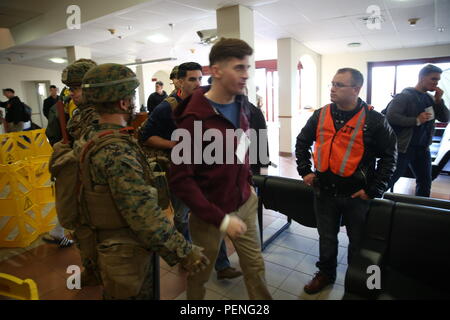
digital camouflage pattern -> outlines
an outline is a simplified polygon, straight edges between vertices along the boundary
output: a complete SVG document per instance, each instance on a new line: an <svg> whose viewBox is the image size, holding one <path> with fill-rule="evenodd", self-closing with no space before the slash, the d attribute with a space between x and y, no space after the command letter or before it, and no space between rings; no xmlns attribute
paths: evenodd
<svg viewBox="0 0 450 320"><path fill-rule="evenodd" d="M130 132L130 139L114 140L89 155L89 169L90 183L99 188L106 186L110 193L117 211L129 227L131 232L148 252L148 259L152 260L151 251L159 254L169 265L173 265L185 259L192 252L192 246L175 228L158 205L158 190L152 186L150 165L146 160L136 140L131 138ZM134 91L139 84L135 74L127 67L116 64L104 64L93 68L84 76L82 85L83 93L83 100L88 104L93 105L108 102L114 102L125 98L134 95ZM74 152L80 154L84 145L102 131L121 130L121 126L113 124L93 124L74 145ZM144 279L138 295L128 299L153 299L154 290L153 276L154 272L152 262ZM109 292L104 292L104 299L115 299ZM87 210L88 215L96 214ZM107 271L101 269L102 275Z"/></svg>
<svg viewBox="0 0 450 320"><path fill-rule="evenodd" d="M87 104L83 102L82 104L78 105L67 124L67 130L69 134L74 140L78 140L82 134L93 122L99 118L97 113L92 105ZM92 68L98 66L95 62L89 59L79 59L65 69L62 77L66 76L66 85L73 86L81 86L82 80L85 74Z"/></svg>
<svg viewBox="0 0 450 320"><path fill-rule="evenodd" d="M107 102L115 102L134 94L134 90L139 86L139 82L134 72L127 67L119 64L110 63L106 64L103 64L93 68L86 73L84 77L82 86L83 90L83 97L85 102L91 104L95 104Z"/></svg>
<svg viewBox="0 0 450 320"><path fill-rule="evenodd" d="M89 127L95 122L99 120L99 116L97 112L93 106L84 106L77 108L74 112L67 124L67 130L69 134L74 140L78 140Z"/></svg>
<svg viewBox="0 0 450 320"><path fill-rule="evenodd" d="M144 160L139 145L135 139L133 144L125 140L112 142L91 155L89 169L91 180L94 186L108 186L115 204L118 210L133 233L149 252L149 260L152 252L156 252L170 265L174 265L182 260L190 253L192 246L175 228L158 205L157 190L151 184L145 173L149 171L149 163L142 163L140 159ZM119 130L124 127L113 124L94 124L88 132L74 144L75 153L81 154L83 146L97 134L102 131L109 130ZM151 265L139 295L129 299L153 299L153 269ZM104 297L108 299L113 299L105 292Z"/></svg>
<svg viewBox="0 0 450 320"><path fill-rule="evenodd" d="M70 65L64 69L61 76L61 80L67 87L62 90L61 96L63 100L65 112L67 114L72 118L74 110L81 107L75 105L73 101L70 97L70 92L68 87L75 87L80 86L84 75L90 68L96 66L95 62L89 59L80 59ZM49 140L52 145L61 140L62 138L61 128L56 107L53 105L49 112L48 123L46 130L46 134ZM71 126L72 128L68 130L69 135L76 140L80 135L76 133L78 132L84 131L79 129L79 125L87 126L92 122L79 123L78 119L73 121L69 121L66 128L67 130ZM76 136L74 136L70 133L74 131Z"/></svg>
<svg viewBox="0 0 450 320"><path fill-rule="evenodd" d="M79 59L73 62L76 63L81 62L85 62L93 64L95 66L97 66L97 63L91 59L84 58L80 58L82 59Z"/></svg>
<svg viewBox="0 0 450 320"><path fill-rule="evenodd" d="M87 71L92 68L96 66L95 62L84 61L82 62L76 62L71 64L64 69L62 73L61 80L66 86L70 87L74 87L81 86L82 80Z"/></svg>

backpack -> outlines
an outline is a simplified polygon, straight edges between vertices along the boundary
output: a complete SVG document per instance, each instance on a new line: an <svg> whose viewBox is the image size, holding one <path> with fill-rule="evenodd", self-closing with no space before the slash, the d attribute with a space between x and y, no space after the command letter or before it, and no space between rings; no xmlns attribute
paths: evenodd
<svg viewBox="0 0 450 320"><path fill-rule="evenodd" d="M26 104L22 102L23 110L24 118L23 116L23 121L26 122L30 121L31 119L32 113L32 109Z"/></svg>
<svg viewBox="0 0 450 320"><path fill-rule="evenodd" d="M394 95L391 100L388 104L385 109L384 108L381 112L386 118L389 107L392 105L392 104L395 98L401 94L403 93L398 93ZM404 131L404 127L399 126L389 123L394 132L398 135L403 129Z"/></svg>
<svg viewBox="0 0 450 320"><path fill-rule="evenodd" d="M392 98L385 108L379 113L384 114L382 115L386 116L388 109L392 103L392 102L396 96L397 96L401 93L397 93L399 94L391 95Z"/></svg>
<svg viewBox="0 0 450 320"><path fill-rule="evenodd" d="M152 163L156 162L162 170L164 172L168 172L170 165L170 150L160 149L148 146L140 139L143 129L147 124L150 118L147 118L136 131L139 144L144 153L148 159ZM175 110L179 103L175 97L170 96L163 100L166 101L170 104L172 111Z"/></svg>
<svg viewBox="0 0 450 320"><path fill-rule="evenodd" d="M53 183L53 187L55 198L55 205L58 219L60 224L66 229L73 230L80 224L78 201L76 196L79 185L78 170L78 160L70 144L66 144L61 141L53 145L53 152L50 158L49 165L49 169Z"/></svg>
<svg viewBox="0 0 450 320"><path fill-rule="evenodd" d="M53 187L55 198L55 205L58 219L60 224L65 228L71 230L75 230L81 224L83 219L79 205L78 197L81 190L81 185L79 171L80 157L75 152L70 144L66 144L62 142L58 142L53 147L54 150L49 161L49 169L53 183ZM168 209L170 202L170 197L168 189L168 183L164 172L159 168L157 163L150 163L150 178L152 186L156 188L158 192L158 204L163 209ZM94 142L92 139L88 141L83 149L83 153L89 150L85 150L86 146L90 149L95 148L99 149L104 146L118 139L123 140L136 145L131 139L128 134L117 134L118 130L111 130L111 134L107 134L100 139ZM142 161L147 161L144 155L142 155Z"/></svg>

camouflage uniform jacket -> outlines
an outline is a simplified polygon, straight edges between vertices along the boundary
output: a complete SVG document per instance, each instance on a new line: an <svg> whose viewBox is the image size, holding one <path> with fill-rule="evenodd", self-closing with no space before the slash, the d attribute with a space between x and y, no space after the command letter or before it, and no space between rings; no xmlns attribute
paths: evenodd
<svg viewBox="0 0 450 320"><path fill-rule="evenodd" d="M112 142L90 156L90 176L94 185L108 185L117 208L130 228L147 249L157 253L170 265L176 264L190 252L192 247L168 220L165 214L158 205L157 191L145 177L143 165L139 160L141 151L138 144L133 145L125 140L121 142ZM74 146L75 152L80 155L80 147L100 131L115 129L120 130L121 126L113 124L94 124Z"/></svg>
<svg viewBox="0 0 450 320"><path fill-rule="evenodd" d="M74 111L73 115L67 124L67 130L69 134L75 141L81 138L81 136L85 133L86 129L92 125L94 121L99 119L98 113L95 110L94 106L81 106Z"/></svg>

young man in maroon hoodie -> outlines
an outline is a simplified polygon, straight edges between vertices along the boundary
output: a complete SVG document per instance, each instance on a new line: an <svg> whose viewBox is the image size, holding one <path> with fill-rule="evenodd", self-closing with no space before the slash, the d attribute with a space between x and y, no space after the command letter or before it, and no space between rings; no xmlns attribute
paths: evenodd
<svg viewBox="0 0 450 320"><path fill-rule="evenodd" d="M179 105L174 114L178 129L189 133L191 141L189 161L174 161L176 146L171 153L174 164L171 168L169 177L171 189L192 211L189 223L191 236L194 244L204 247L204 254L212 261L216 260L221 241L226 234L232 241L238 254L248 294L250 299L272 299L266 285L264 261L262 257L257 222L257 196L251 184L251 175L248 152L242 153L238 147L242 137L238 134L232 139L226 139L227 133L245 132L249 129L248 106L243 95L248 77L249 59L254 50L245 42L238 39L222 39L212 47L209 57L213 81L211 87L201 87ZM205 299L205 283L209 280L214 264L213 262L202 272L188 277L187 292L187 300ZM213 163L203 158L209 144L205 142L199 145L196 141L202 140L204 133L209 129L223 138L214 140L215 145L220 144L223 152L216 151Z"/></svg>

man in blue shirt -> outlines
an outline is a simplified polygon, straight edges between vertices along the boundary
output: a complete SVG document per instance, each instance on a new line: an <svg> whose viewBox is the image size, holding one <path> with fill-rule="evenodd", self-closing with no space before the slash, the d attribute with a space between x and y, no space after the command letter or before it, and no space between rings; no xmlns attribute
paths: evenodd
<svg viewBox="0 0 450 320"><path fill-rule="evenodd" d="M432 178L431 158L429 145L431 144L434 131L434 123L436 119L442 122L449 122L449 111L445 105L442 97L444 92L438 86L442 71L440 68L430 64L421 69L417 85L413 88L405 88L400 94L396 95L387 108L386 113L386 118L394 130L397 136L398 146L398 154L397 167L392 178L391 186L403 175L407 167L410 166L416 178L416 196L430 197ZM427 91L435 92L434 97L428 94Z"/></svg>
<svg viewBox="0 0 450 320"><path fill-rule="evenodd" d="M172 114L175 105L166 99L154 109L145 125L140 132L139 140L150 147L166 151L169 153L173 146L177 145L177 141L171 141L172 134L176 127ZM179 103L191 95L195 89L200 88L202 77L202 68L200 64L193 62L187 62L178 66L177 84L180 89L173 92L169 97L174 98ZM171 200L175 214L174 215L174 222L178 230L184 235L187 240L190 240L188 226L189 208L175 195L171 194ZM227 256L225 243L223 240L215 267L218 279L230 279L238 277L243 274L231 266Z"/></svg>

